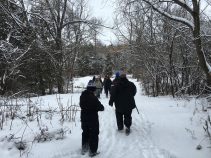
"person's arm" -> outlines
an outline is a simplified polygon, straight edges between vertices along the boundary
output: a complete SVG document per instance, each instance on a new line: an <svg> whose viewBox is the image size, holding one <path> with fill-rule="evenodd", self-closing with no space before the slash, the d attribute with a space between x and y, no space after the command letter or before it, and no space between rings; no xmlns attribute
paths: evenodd
<svg viewBox="0 0 211 158"><path fill-rule="evenodd" d="M137 91L137 89L135 85L133 83L134 87L134 97L136 95Z"/></svg>
<svg viewBox="0 0 211 158"><path fill-rule="evenodd" d="M132 82L131 83L131 91L133 96L135 96L137 91L135 84Z"/></svg>
<svg viewBox="0 0 211 158"><path fill-rule="evenodd" d="M94 97L93 100L93 104L96 105L95 108L96 111L104 111L104 107L101 103L96 96L92 96Z"/></svg>
<svg viewBox="0 0 211 158"><path fill-rule="evenodd" d="M104 106L100 103L102 102L98 101L98 111L104 111Z"/></svg>
<svg viewBox="0 0 211 158"><path fill-rule="evenodd" d="M104 109L104 107L98 99L94 94L87 94L86 96L82 94L80 97L80 103L79 103L82 110L93 111L97 111L95 112L99 111L103 111Z"/></svg>
<svg viewBox="0 0 211 158"><path fill-rule="evenodd" d="M103 82L101 78L99 79L101 84L103 85Z"/></svg>
<svg viewBox="0 0 211 158"><path fill-rule="evenodd" d="M116 93L116 86L112 85L111 88L111 92L110 93L111 97L110 95L109 105L112 106L113 106L113 102L115 101Z"/></svg>
<svg viewBox="0 0 211 158"><path fill-rule="evenodd" d="M109 78L109 86L113 85L112 84L112 82Z"/></svg>

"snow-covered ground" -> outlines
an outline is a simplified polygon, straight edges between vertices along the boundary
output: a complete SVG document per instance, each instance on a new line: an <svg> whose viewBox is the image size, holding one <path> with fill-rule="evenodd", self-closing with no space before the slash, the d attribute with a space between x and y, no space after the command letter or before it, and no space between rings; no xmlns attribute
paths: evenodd
<svg viewBox="0 0 211 158"><path fill-rule="evenodd" d="M170 97L158 97L156 98L143 96L141 86L136 80L130 78L136 85L138 91L135 98L140 114L134 109L132 116L133 122L131 129L131 133L128 137L122 132L117 131L114 108L108 105L108 100L103 93L100 100L105 107L105 111L99 113L100 124L99 147L100 154L95 157L101 158L135 158L209 158L211 154L211 149L208 140L204 139L205 135L202 125L204 114L201 110L200 102L194 99L189 101L181 99L174 99ZM19 111L13 121L8 116L4 122L2 131L0 129L0 158L16 158L20 157L39 158L85 158L89 155L80 155L81 143L80 112L75 110L79 109L74 104L78 106L80 93L92 77L75 78L75 86L82 88L75 89L75 94L52 95L29 99L22 103L19 110L19 105L15 108ZM25 142L26 150L19 151L16 147L19 141ZM27 108L32 107L33 116L27 117L25 116ZM197 144L202 146L202 150L196 150ZM64 121L62 121L61 109L64 109L63 113ZM74 112L64 113L69 110L74 108ZM10 107L6 115L11 113ZM17 104L14 100L13 104Z"/></svg>

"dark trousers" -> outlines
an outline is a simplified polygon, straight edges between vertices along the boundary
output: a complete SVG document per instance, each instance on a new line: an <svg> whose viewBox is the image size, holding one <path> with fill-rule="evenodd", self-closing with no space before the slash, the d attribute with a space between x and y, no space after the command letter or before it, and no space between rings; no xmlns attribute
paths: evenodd
<svg viewBox="0 0 211 158"><path fill-rule="evenodd" d="M96 123L90 122L82 122L82 131L83 129L82 136L82 148L89 148L92 153L97 152L98 147L98 143L99 127L99 122L94 122Z"/></svg>
<svg viewBox="0 0 211 158"><path fill-rule="evenodd" d="M105 90L106 97L108 97L108 93L110 93L110 88L104 87L104 92Z"/></svg>
<svg viewBox="0 0 211 158"><path fill-rule="evenodd" d="M106 88L104 88L104 89L106 96L107 98L108 96L108 91L110 91Z"/></svg>
<svg viewBox="0 0 211 158"><path fill-rule="evenodd" d="M130 127L132 123L132 119L131 114L132 114L132 110L127 111L129 112L124 112L124 113L116 111L116 116L117 126L119 130L123 129L124 126L125 125L127 128L131 128ZM122 124L124 123L124 125Z"/></svg>

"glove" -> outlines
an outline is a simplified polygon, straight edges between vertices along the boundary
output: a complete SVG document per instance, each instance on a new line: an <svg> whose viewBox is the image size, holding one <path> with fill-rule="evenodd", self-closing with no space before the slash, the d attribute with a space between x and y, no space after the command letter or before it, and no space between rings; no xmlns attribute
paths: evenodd
<svg viewBox="0 0 211 158"><path fill-rule="evenodd" d="M113 106L113 102L111 101L109 101L109 105L112 106Z"/></svg>

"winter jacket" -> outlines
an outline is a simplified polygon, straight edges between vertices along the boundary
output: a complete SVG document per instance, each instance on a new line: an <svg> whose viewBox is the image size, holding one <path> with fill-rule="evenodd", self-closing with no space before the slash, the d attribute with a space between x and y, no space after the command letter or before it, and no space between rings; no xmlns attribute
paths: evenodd
<svg viewBox="0 0 211 158"><path fill-rule="evenodd" d="M97 89L101 89L102 88L102 84L99 78L98 78L95 80L95 84Z"/></svg>
<svg viewBox="0 0 211 158"><path fill-rule="evenodd" d="M109 105L113 106L113 102L115 103L116 111L124 113L129 111L136 107L135 101L134 97L136 93L136 87L133 82L131 82L126 78L119 78L115 85L112 86L111 91L111 96L109 101Z"/></svg>
<svg viewBox="0 0 211 158"><path fill-rule="evenodd" d="M120 77L116 77L112 82L112 86L114 86L118 84Z"/></svg>
<svg viewBox="0 0 211 158"><path fill-rule="evenodd" d="M84 91L83 91L80 97L80 104L79 102L81 109L81 121L84 122L98 122L98 111L103 111L104 109L104 107L98 99L94 94L92 91L86 90Z"/></svg>
<svg viewBox="0 0 211 158"><path fill-rule="evenodd" d="M111 79L109 78L105 78L103 83L104 87L104 89L106 89L110 90L112 83Z"/></svg>

